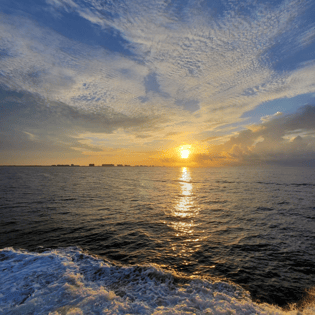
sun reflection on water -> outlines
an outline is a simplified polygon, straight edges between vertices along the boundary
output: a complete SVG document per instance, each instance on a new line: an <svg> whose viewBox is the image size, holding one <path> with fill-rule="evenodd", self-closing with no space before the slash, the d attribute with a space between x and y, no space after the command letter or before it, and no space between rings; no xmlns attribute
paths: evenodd
<svg viewBox="0 0 315 315"><path fill-rule="evenodd" d="M174 236L178 239L172 245L172 249L175 256L184 258L182 263L186 265L191 263L191 256L200 246L200 235L195 230L198 224L196 219L199 213L199 209L195 203L194 188L190 169L186 167L182 167L178 182L180 186L180 193L177 197L176 203L170 211L171 218L168 224L175 231Z"/></svg>
<svg viewBox="0 0 315 315"><path fill-rule="evenodd" d="M194 207L193 196L193 186L191 182L191 177L189 169L185 167L182 168L181 176L179 180L181 187L181 194L179 195L179 199L177 203L173 212L173 216L185 218L185 217L189 217L193 216L193 212L195 211L192 211Z"/></svg>

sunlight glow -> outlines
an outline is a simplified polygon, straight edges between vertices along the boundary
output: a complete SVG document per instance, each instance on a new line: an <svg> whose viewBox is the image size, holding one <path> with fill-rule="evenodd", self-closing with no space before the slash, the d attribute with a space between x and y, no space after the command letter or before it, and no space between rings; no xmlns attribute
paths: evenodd
<svg viewBox="0 0 315 315"><path fill-rule="evenodd" d="M191 152L187 149L182 149L180 153L181 153L181 158L185 158L184 159L188 158L188 157L190 153Z"/></svg>

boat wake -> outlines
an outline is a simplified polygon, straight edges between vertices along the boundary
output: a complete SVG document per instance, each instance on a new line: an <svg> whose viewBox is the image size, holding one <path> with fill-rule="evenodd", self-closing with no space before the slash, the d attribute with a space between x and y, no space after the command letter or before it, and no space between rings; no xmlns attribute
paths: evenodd
<svg viewBox="0 0 315 315"><path fill-rule="evenodd" d="M310 303L301 311L293 309L285 311L275 306L267 304L258 304L252 301L248 293L237 285L221 281L213 282L202 279L190 279L181 275L163 270L156 266L120 266L88 254L77 248L71 248L51 250L38 253L7 248L0 250L0 314L48 314L52 315L73 314L293 314L302 314L309 315L315 313L315 305Z"/></svg>

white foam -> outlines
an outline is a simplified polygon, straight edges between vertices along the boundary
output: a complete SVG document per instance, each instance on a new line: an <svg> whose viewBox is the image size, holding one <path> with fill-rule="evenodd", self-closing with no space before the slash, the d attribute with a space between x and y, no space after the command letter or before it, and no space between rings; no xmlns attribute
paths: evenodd
<svg viewBox="0 0 315 315"><path fill-rule="evenodd" d="M285 312L279 308L271 305L254 303L246 292L236 285L220 282L213 283L201 279L185 281L174 274L162 270L155 266L134 266L124 267L116 266L95 257L85 254L79 248L73 248L53 250L42 253L34 253L7 248L0 250L0 314L49 314L54 315L73 314L291 314L303 314L296 310ZM315 314L315 307L310 305L302 311L304 315Z"/></svg>

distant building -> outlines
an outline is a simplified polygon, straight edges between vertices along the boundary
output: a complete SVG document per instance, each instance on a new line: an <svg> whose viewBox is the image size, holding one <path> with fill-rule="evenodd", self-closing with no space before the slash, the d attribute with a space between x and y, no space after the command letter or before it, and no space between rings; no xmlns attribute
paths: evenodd
<svg viewBox="0 0 315 315"><path fill-rule="evenodd" d="M89 167L94 167L96 165L94 164L89 164Z"/></svg>
<svg viewBox="0 0 315 315"><path fill-rule="evenodd" d="M122 164L117 164L118 167L122 167L124 165Z"/></svg>
<svg viewBox="0 0 315 315"><path fill-rule="evenodd" d="M58 167L68 167L71 165L65 164L57 164Z"/></svg>
<svg viewBox="0 0 315 315"><path fill-rule="evenodd" d="M126 167L130 167L130 165L123 165Z"/></svg>
<svg viewBox="0 0 315 315"><path fill-rule="evenodd" d="M103 167L113 167L116 165L112 164L102 164Z"/></svg>

